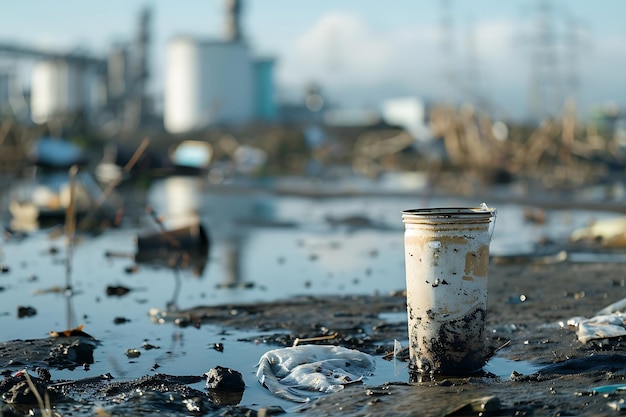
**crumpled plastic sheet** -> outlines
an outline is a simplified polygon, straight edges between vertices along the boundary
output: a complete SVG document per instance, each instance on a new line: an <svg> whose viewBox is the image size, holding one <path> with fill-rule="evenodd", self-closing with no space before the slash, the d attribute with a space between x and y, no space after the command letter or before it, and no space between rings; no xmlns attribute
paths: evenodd
<svg viewBox="0 0 626 417"><path fill-rule="evenodd" d="M626 316L620 312L595 316L589 319L582 320L578 323L577 334L578 339L583 343L586 343L592 340L600 339L613 338L622 336L626 336Z"/></svg>
<svg viewBox="0 0 626 417"><path fill-rule="evenodd" d="M575 317L568 320L567 324L577 328L577 336L579 341L586 343L592 340L613 338L626 336L626 314L621 311L626 309L626 298L623 299L609 305L596 313L594 317L589 318Z"/></svg>
<svg viewBox="0 0 626 417"><path fill-rule="evenodd" d="M261 358L258 365L257 376L258 381L274 394L288 400L296 402L307 402L321 393L330 393L343 389L345 385L362 381L364 377L372 375L375 368L375 360L372 356L359 351L338 346L308 345L290 347L268 351Z"/></svg>

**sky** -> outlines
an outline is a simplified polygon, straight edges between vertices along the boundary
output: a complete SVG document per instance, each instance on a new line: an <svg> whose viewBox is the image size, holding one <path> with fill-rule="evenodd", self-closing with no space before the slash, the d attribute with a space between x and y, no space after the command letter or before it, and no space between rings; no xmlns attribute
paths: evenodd
<svg viewBox="0 0 626 417"><path fill-rule="evenodd" d="M299 100L310 83L317 84L328 102L345 107L377 107L382 100L403 96L418 96L430 102L478 103L499 118L526 118L534 111L559 112L566 96L576 100L578 111L584 117L594 107L612 101L626 109L626 30L626 2L622 0L589 0L542 1L549 6L547 22L553 41L540 43L538 35L542 0L391 0L243 0L242 27L254 55L276 57L275 80L281 100ZM131 41L137 30L139 13L144 6L152 8L151 93L161 97L167 41L173 36L183 34L206 39L221 38L224 31L225 0L187 0L179 2L168 0L109 0L105 2L87 2L83 0L23 0L4 3L0 16L0 41L65 51L80 48L104 56L115 42Z"/></svg>

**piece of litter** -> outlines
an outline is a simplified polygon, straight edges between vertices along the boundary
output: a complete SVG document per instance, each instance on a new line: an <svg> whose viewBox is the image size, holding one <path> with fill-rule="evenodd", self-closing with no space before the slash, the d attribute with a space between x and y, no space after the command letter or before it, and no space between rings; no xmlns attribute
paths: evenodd
<svg viewBox="0 0 626 417"><path fill-rule="evenodd" d="M402 347L400 342L398 340L394 339L394 360L397 360L398 358L398 354L402 351Z"/></svg>
<svg viewBox="0 0 626 417"><path fill-rule="evenodd" d="M274 394L291 401L298 402L308 402L315 393L331 393L343 389L345 385L357 382L361 382L363 378L372 374L375 368L375 359L368 354L338 346L302 345L294 347L290 347L268 351L261 357L258 365L257 378L260 383Z"/></svg>
<svg viewBox="0 0 626 417"><path fill-rule="evenodd" d="M594 393L614 393L620 391L626 391L626 385L624 384L615 384L613 385L608 385L595 387L590 389L589 392Z"/></svg>
<svg viewBox="0 0 626 417"><path fill-rule="evenodd" d="M583 320L578 323L577 334L578 339L583 343L586 343L592 340L612 338L626 336L625 316L620 312L606 315L599 315L589 319Z"/></svg>

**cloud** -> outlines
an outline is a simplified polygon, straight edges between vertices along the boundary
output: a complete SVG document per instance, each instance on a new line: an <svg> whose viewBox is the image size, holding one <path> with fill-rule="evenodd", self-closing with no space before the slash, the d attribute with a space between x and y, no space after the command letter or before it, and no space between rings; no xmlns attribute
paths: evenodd
<svg viewBox="0 0 626 417"><path fill-rule="evenodd" d="M357 14L344 12L331 12L324 15L292 42L289 52L282 53L278 75L280 84L292 87L314 81L322 85L325 91L342 99L347 96L360 98L364 101L380 100L393 95L414 94L426 97L439 97L451 90L459 99L464 89L462 85L451 85L451 81L442 72L449 69L454 71L457 84L467 82L467 57L464 51L467 47L462 35L455 38L454 57L446 57L442 54L440 29L436 24L417 26L400 26L384 31L376 30ZM494 81L510 84L515 78L518 85L521 71L526 70L519 63L519 59L512 59L512 25L505 20L478 25L475 32L477 69L486 84L494 85Z"/></svg>
<svg viewBox="0 0 626 417"><path fill-rule="evenodd" d="M335 11L325 14L283 48L280 55L277 77L279 85L301 92L308 82L317 82L332 101L349 105L375 105L386 98L412 94L431 100L453 100L459 102L480 98L490 104L490 109L505 117L524 117L528 115L528 102L530 91L532 46L526 22L503 18L479 21L471 28L457 27L453 38L452 55L447 57L442 51L440 29L436 22L425 25L404 25L381 30L355 13ZM615 94L615 85L624 84L618 69L626 66L626 38L615 37L595 40L592 52L581 53L579 59L581 86L579 98L597 101ZM564 49L562 44L558 49L559 71L565 71ZM454 72L452 79L444 74L445 70ZM585 109L589 103L580 103L580 108ZM592 78L600 74L602 79Z"/></svg>
<svg viewBox="0 0 626 417"><path fill-rule="evenodd" d="M299 72L291 73L299 78L306 77L318 80L331 87L346 83L353 84L359 84L365 82L379 82L387 71L385 67L390 57L390 52L385 49L385 41L371 31L357 16L339 12L333 12L325 15L311 28L300 36L295 43L295 50L293 56L294 64L301 68Z"/></svg>

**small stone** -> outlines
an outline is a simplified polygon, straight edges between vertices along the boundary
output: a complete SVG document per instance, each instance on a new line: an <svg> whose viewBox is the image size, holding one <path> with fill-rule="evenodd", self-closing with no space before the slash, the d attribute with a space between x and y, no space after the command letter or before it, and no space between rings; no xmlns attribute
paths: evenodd
<svg viewBox="0 0 626 417"><path fill-rule="evenodd" d="M17 308L17 312L18 318L30 317L36 315L37 313L36 309L32 307L28 306L18 306Z"/></svg>
<svg viewBox="0 0 626 417"><path fill-rule="evenodd" d="M265 417L276 416L281 415L286 413L286 412L282 407L278 406L270 406L266 407L262 407L258 409L257 417Z"/></svg>
<svg viewBox="0 0 626 417"><path fill-rule="evenodd" d="M226 391L243 391L245 388L245 383L241 373L233 369L217 366L204 374L207 378L206 387L208 389Z"/></svg>
<svg viewBox="0 0 626 417"><path fill-rule="evenodd" d="M140 357L141 353L139 350L135 349L127 349L125 353L128 358L136 358Z"/></svg>

